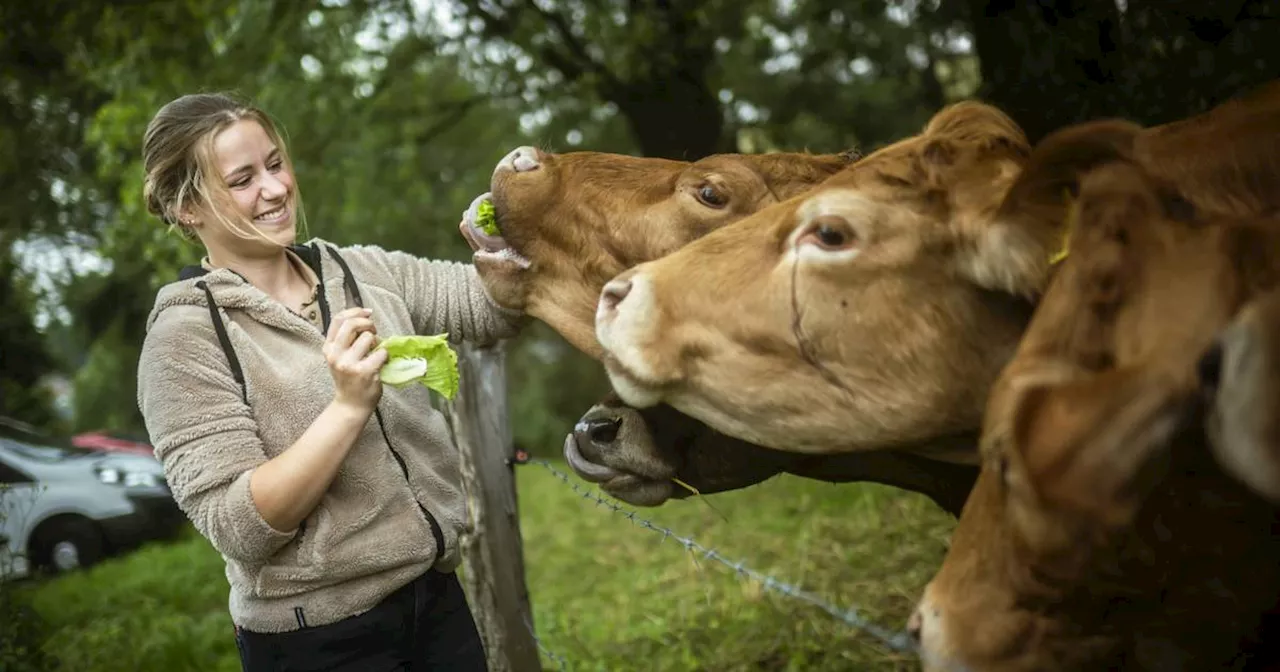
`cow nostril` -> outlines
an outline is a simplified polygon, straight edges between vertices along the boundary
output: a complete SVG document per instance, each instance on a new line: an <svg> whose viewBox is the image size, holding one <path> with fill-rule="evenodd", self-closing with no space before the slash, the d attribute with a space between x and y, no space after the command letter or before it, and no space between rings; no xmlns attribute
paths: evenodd
<svg viewBox="0 0 1280 672"><path fill-rule="evenodd" d="M538 150L530 146L520 146L510 151L498 162L493 171L495 176L502 171L507 170L517 173L534 171L541 167L542 159Z"/></svg>
<svg viewBox="0 0 1280 672"><path fill-rule="evenodd" d="M591 440L598 443L611 443L616 440L620 430L622 422L621 418L610 418L612 419L596 420L589 421L587 427L587 433Z"/></svg>
<svg viewBox="0 0 1280 672"><path fill-rule="evenodd" d="M520 147L514 153L512 160L512 166L516 172L526 172L535 170L541 166L538 160L536 150L531 147Z"/></svg>
<svg viewBox="0 0 1280 672"><path fill-rule="evenodd" d="M602 291L601 301L606 309L615 309L627 296L631 290L633 284L628 280L614 280L605 285Z"/></svg>
<svg viewBox="0 0 1280 672"><path fill-rule="evenodd" d="M915 609L908 620L906 627L908 635L916 642L920 641L923 624L923 618L919 609Z"/></svg>
<svg viewBox="0 0 1280 672"><path fill-rule="evenodd" d="M1223 360L1223 344L1219 340L1214 342L1206 352L1202 355L1197 363L1197 374L1203 387L1210 390L1216 389L1220 383Z"/></svg>

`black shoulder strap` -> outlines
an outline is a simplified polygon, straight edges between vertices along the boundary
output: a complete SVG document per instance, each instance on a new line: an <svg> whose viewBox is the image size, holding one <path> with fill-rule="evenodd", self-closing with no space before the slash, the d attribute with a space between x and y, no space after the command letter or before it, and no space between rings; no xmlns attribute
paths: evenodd
<svg viewBox="0 0 1280 672"><path fill-rule="evenodd" d="M233 377L240 386L244 403L248 405L247 389L243 372L227 333L212 293L207 284L202 280L195 284L205 292L212 322L219 342L229 362Z"/></svg>
<svg viewBox="0 0 1280 672"><path fill-rule="evenodd" d="M340 266L344 274L344 284L351 293L353 301L357 307L363 307L362 298L350 268L334 247L330 246L328 248L330 255Z"/></svg>

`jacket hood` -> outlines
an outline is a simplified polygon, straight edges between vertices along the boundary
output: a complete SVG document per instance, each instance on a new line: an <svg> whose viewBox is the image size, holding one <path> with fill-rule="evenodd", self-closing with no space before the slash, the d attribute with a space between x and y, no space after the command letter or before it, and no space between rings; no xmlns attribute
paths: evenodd
<svg viewBox="0 0 1280 672"><path fill-rule="evenodd" d="M193 306L208 310L210 295L218 308L245 312L261 323L293 331L308 332L314 328L308 323L299 319L277 301L253 285L237 272L226 268L207 269L199 265L183 267L179 274L179 279L164 286L159 290L146 322L146 331L150 330L165 311L178 306ZM336 264L325 263L319 250L331 244L319 239L313 239L306 244L290 246L289 250L315 272L322 285L322 296L329 291L328 282L345 282L345 275ZM321 301L327 313L327 301Z"/></svg>

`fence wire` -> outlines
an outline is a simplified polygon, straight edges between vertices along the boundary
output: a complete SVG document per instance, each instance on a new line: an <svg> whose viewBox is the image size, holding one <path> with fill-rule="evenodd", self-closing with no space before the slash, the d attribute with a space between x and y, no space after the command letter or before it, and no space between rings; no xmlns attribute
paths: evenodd
<svg viewBox="0 0 1280 672"><path fill-rule="evenodd" d="M822 610L852 627L871 636L893 651L906 654L918 655L919 651L911 637L904 632L891 630L878 625L861 615L856 608L841 609L798 587L747 567L740 561L735 562L727 558L714 549L707 548L690 537L684 537L675 532L636 515L634 511L627 510L603 498L578 484L573 477L563 472L545 460L533 458L526 461L543 467L585 499L624 517L640 527L662 535L663 539L672 538L690 552L699 552L703 557L717 561L741 576L757 581L766 589L785 596L803 601ZM564 659L549 652L539 643L539 647L564 669Z"/></svg>
<svg viewBox="0 0 1280 672"><path fill-rule="evenodd" d="M568 664L565 659L552 651L538 638L534 629L528 620L525 618L524 623L540 652L557 665L557 669L561 671L568 669Z"/></svg>

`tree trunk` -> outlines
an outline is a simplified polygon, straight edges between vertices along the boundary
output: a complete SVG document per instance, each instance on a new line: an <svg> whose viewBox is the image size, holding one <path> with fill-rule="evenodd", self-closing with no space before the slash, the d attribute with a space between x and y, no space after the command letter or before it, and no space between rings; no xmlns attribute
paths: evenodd
<svg viewBox="0 0 1280 672"><path fill-rule="evenodd" d="M1086 120L1125 114L1124 91L1116 75L1122 70L1119 15L1114 0L1052 0L1040 3L1023 0L970 0L970 17L983 81L980 97L1010 114L1020 124L1033 143L1057 128Z"/></svg>
<svg viewBox="0 0 1280 672"><path fill-rule="evenodd" d="M604 92L625 117L644 156L692 161L714 153L731 151L725 133L721 105L711 92L705 78L685 70L655 81L628 84L619 89Z"/></svg>

